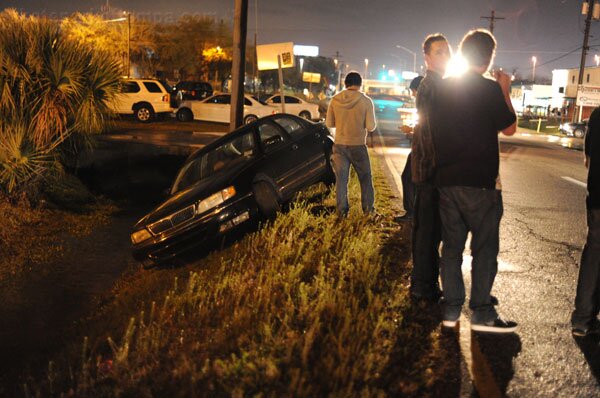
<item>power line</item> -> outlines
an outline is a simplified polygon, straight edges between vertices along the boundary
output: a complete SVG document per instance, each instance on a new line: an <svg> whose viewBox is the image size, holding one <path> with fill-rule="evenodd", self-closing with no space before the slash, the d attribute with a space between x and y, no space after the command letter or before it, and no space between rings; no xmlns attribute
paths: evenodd
<svg viewBox="0 0 600 398"><path fill-rule="evenodd" d="M493 34L494 30L494 22L497 20L503 20L506 18L496 17L495 14L495 10L493 10L491 11L491 15L490 17L484 16L481 17L481 19L488 19L490 22L490 27L489 29L492 34Z"/></svg>

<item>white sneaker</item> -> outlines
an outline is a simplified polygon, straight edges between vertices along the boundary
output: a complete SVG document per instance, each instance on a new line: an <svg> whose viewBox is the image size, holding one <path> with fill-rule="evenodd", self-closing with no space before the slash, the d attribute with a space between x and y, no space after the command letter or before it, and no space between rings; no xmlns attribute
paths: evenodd
<svg viewBox="0 0 600 398"><path fill-rule="evenodd" d="M516 331L517 327L517 323L512 321L505 321L499 317L491 321L481 324L471 323L471 330L477 332L500 333L512 333Z"/></svg>

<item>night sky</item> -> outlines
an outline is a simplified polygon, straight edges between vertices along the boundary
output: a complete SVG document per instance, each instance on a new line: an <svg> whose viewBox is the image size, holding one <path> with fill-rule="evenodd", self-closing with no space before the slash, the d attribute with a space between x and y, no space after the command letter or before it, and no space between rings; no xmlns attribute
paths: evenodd
<svg viewBox="0 0 600 398"><path fill-rule="evenodd" d="M455 49L466 30L477 27L489 27L489 22L480 18L496 9L496 16L506 18L496 23L495 33L499 43L496 65L511 71L515 66L524 78L531 74L531 58L534 54L538 60L536 76L550 76L554 68L578 67L581 51L577 51L554 62L549 62L582 46L584 18L581 14L581 0L328 0L250 0L248 40L253 40L255 29L255 5L258 1L258 44L289 41L299 44L320 45L321 55L333 56L337 50L351 67L363 71L363 58L370 58L370 68L379 67L383 64L396 69L412 69L412 54L396 48L396 43L418 52L418 66L422 63L420 47L423 38L429 33L440 32L446 35ZM234 0L111 0L110 6L149 16L156 20L171 20L185 13L204 13L227 19L232 19ZM77 11L98 11L107 0L0 0L0 8L12 7L28 13L44 13L56 18ZM591 46L596 45L588 57L588 65L593 64L596 52L600 53L600 21L592 24Z"/></svg>

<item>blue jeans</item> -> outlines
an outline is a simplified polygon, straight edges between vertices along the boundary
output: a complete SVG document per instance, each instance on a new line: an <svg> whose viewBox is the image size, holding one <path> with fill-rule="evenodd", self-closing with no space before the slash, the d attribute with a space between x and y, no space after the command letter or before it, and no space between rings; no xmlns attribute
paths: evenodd
<svg viewBox="0 0 600 398"><path fill-rule="evenodd" d="M416 187L412 180L412 152L408 155L404 169L401 176L403 195L403 206L407 216L414 216L415 210L416 191Z"/></svg>
<svg viewBox="0 0 600 398"><path fill-rule="evenodd" d="M597 318L600 308L600 209L588 209L587 214L588 233L586 242L581 257L574 311L572 315L572 326L587 330L592 325L592 321Z"/></svg>
<svg viewBox="0 0 600 398"><path fill-rule="evenodd" d="M348 193L348 186L350 167L352 165L358 177L361 189L361 199L362 209L364 213L371 213L374 209L374 190L372 180L370 161L366 145L341 145L335 144L333 147L333 167L336 178L336 194L337 210L338 214L344 216L349 212Z"/></svg>
<svg viewBox="0 0 600 398"><path fill-rule="evenodd" d="M472 234L471 246L472 262L472 281L470 307L473 311L472 323L483 323L493 320L498 316L491 302L490 294L498 268L497 257L499 249L499 228L503 210L501 190L485 189L471 187L453 186L439 188L440 197L439 206L442 225L442 238L443 244L440 264L444 298L444 319L455 320L459 318L465 299L465 290L461 267L468 231Z"/></svg>

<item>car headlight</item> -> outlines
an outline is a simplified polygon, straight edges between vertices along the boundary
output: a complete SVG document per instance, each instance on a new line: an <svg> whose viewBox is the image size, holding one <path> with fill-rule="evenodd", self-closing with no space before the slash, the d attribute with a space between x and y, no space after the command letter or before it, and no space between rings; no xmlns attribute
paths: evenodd
<svg viewBox="0 0 600 398"><path fill-rule="evenodd" d="M137 244L142 242L148 239L152 236L148 230L144 228L144 229L135 232L131 234L131 240L133 244Z"/></svg>
<svg viewBox="0 0 600 398"><path fill-rule="evenodd" d="M196 209L196 214L200 214L205 212L221 204L227 200L235 196L236 192L234 187L230 186L198 202Z"/></svg>

